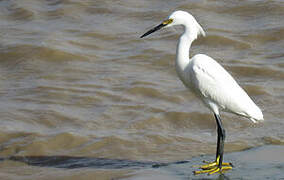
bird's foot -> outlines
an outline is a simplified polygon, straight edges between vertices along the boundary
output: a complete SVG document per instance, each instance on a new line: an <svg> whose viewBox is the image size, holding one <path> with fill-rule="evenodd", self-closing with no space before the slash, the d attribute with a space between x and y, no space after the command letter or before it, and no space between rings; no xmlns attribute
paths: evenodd
<svg viewBox="0 0 284 180"><path fill-rule="evenodd" d="M206 164L207 162L207 164L199 166L202 170L198 171L194 171L194 174L199 174L206 173L211 174L218 173L216 172L222 173L228 170L231 170L233 166L231 163L223 162L220 168L219 165L219 159L221 158L217 157L216 161L215 161L211 163L205 161Z"/></svg>
<svg viewBox="0 0 284 180"><path fill-rule="evenodd" d="M206 161L203 162L208 164L202 165L199 167L203 170L207 170L216 168L219 164L219 161L217 160L215 161L210 163ZM223 161L222 166L227 167L229 166L232 167L232 164L230 163L224 162Z"/></svg>
<svg viewBox="0 0 284 180"><path fill-rule="evenodd" d="M207 169L198 171L194 171L195 176L196 175L206 173L208 173L208 175L215 174L213 173L218 173L222 174L226 172L227 171L232 169L232 166L222 166L221 168L217 166L214 167L209 169Z"/></svg>

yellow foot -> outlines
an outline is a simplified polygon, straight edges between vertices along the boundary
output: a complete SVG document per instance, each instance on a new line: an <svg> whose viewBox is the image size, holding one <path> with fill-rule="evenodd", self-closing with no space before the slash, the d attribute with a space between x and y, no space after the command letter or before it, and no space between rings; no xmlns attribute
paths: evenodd
<svg viewBox="0 0 284 180"><path fill-rule="evenodd" d="M215 166L214 168L203 170L198 171L194 171L194 173L195 175L204 173L208 173L210 175L215 173L219 173L221 174L227 171L232 169L232 167L230 166L223 166L220 168Z"/></svg>
<svg viewBox="0 0 284 180"><path fill-rule="evenodd" d="M206 162L204 162L209 164L201 165L200 168L204 170L212 169L217 167L219 163L220 162L216 161L211 163ZM230 163L224 162L223 161L222 166L230 166L231 168L232 164Z"/></svg>
<svg viewBox="0 0 284 180"><path fill-rule="evenodd" d="M211 163L206 162L204 163L209 163L204 165L198 166L203 170L198 171L194 171L194 174L198 174L205 173L211 174L218 173L216 172L222 173L228 170L231 170L232 168L232 164L230 163L223 162L221 168L217 166L219 166L219 161L220 157L218 157L217 156L216 161L215 161Z"/></svg>

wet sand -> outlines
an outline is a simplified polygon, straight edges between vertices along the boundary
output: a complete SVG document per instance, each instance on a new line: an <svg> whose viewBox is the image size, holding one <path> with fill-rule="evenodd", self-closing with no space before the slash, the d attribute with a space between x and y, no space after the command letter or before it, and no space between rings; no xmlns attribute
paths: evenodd
<svg viewBox="0 0 284 180"><path fill-rule="evenodd" d="M157 169L142 169L139 171L133 173L131 177L125 179L138 180L144 180L149 179L153 180L164 179L187 179L204 180L208 179L217 180L229 180L240 179L244 180L257 179L270 179L277 180L284 179L284 146L269 146L264 146L250 149L244 151L225 154L225 161L233 163L234 169L221 175L220 174L210 175L205 174L199 175L195 175L191 172L197 169L191 166L200 164L204 160L212 159L212 156L204 155L206 156L198 157L194 158L185 163L174 163L168 166L161 167Z"/></svg>
<svg viewBox="0 0 284 180"><path fill-rule="evenodd" d="M226 180L241 179L245 180L256 179L273 179L277 180L284 179L284 146L269 145L238 152L228 153L225 154L225 161L233 164L233 170L227 172L223 174L206 175L208 174L193 175L193 171L199 169L194 165L200 165L203 160L214 161L213 155L206 155L193 158L185 161L169 162L165 163L149 161L137 161L122 159L113 159L86 157L58 156L14 156L7 159L2 159L2 168L6 169L7 173L11 173L8 169L9 166L16 166L20 169L30 169L30 173L21 174L19 171L7 178L5 173L2 171L0 178L7 179L27 179L31 178L36 179L66 179L71 178L66 174L71 174L72 178L87 179L106 179L141 180L161 180L188 179L203 180L207 179ZM44 166L45 170L41 170ZM46 173L46 168L49 169ZM54 171L52 173L48 171Z"/></svg>

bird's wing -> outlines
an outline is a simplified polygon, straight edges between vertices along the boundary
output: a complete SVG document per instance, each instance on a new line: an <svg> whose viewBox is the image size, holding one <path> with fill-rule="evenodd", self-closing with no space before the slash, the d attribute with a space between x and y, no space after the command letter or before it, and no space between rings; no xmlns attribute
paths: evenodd
<svg viewBox="0 0 284 180"><path fill-rule="evenodd" d="M251 118L258 118L260 109L256 106L247 94L237 83L233 78L223 67L210 57L205 55L200 54L193 57L191 63L191 67L192 71L191 73L191 77L193 84L195 90L199 91L200 94L204 99L206 101L212 102L219 107L225 110L238 114Z"/></svg>

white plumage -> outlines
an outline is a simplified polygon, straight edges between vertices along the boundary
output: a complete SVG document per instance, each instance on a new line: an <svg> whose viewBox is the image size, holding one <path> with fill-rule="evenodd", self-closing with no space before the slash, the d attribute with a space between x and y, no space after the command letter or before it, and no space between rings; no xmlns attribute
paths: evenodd
<svg viewBox="0 0 284 180"><path fill-rule="evenodd" d="M237 83L233 78L222 66L209 56L202 54L198 54L189 59L189 52L192 42L200 35L205 36L205 32L192 15L183 11L174 11L168 18L159 25L145 33L140 37L142 38L164 27L168 27L176 25L182 25L184 28L184 33L180 36L176 52L176 70L179 77L186 87L192 90L214 114L216 120L218 136L217 143L216 159L215 162L201 166L202 171L195 171L196 174L205 173L212 174L218 172L222 173L223 172L232 169L231 163L223 163L223 158L225 135L225 130L222 125L219 109L246 117L255 122L263 120L263 115L260 109L251 99L247 94Z"/></svg>
<svg viewBox="0 0 284 180"><path fill-rule="evenodd" d="M242 88L237 83L233 78L222 66L209 56L202 54L197 54L189 60L189 52L191 44L197 37L200 34L205 35L204 31L194 18L189 13L182 11L176 11L168 18L176 20L176 24L172 23L167 26L175 25L182 22L184 27L184 32L180 38L177 47L176 66L176 70L180 79L181 79L183 83L201 98L205 105L209 107L215 114L219 114L219 109L237 114L249 118L254 122L264 119L261 111Z"/></svg>
<svg viewBox="0 0 284 180"><path fill-rule="evenodd" d="M263 116L261 111L254 103L246 93L236 82L228 72L220 65L214 60L208 56L202 54L198 54L193 57L189 62L189 70L183 72L184 76L188 76L191 82L193 88L198 94L202 99L206 105L208 105L211 110L217 114L219 114L218 109L224 110L230 112L250 118L252 121L263 120Z"/></svg>

